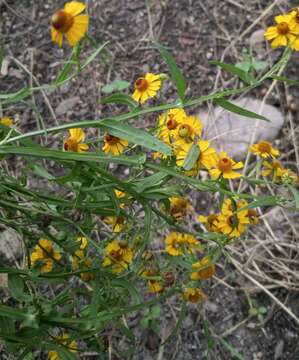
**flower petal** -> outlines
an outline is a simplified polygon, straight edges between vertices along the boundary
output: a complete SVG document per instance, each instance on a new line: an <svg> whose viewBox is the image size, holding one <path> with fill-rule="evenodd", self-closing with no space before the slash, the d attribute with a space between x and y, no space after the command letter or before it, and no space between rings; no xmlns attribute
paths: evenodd
<svg viewBox="0 0 299 360"><path fill-rule="evenodd" d="M64 11L74 16L76 16L85 10L86 6L83 3L75 1L70 2L66 3L64 7Z"/></svg>

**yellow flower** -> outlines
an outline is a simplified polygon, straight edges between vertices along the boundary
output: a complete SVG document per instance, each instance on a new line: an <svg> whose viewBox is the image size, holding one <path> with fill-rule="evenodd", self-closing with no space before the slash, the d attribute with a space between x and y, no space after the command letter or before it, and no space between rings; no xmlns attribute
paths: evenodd
<svg viewBox="0 0 299 360"><path fill-rule="evenodd" d="M296 10L291 11L289 14L290 18L290 23L294 26L294 30L298 36L299 32L299 7L297 7Z"/></svg>
<svg viewBox="0 0 299 360"><path fill-rule="evenodd" d="M218 218L219 214L210 214L207 216L199 215L197 218L198 221L204 224L207 230L211 232L219 232L218 223Z"/></svg>
<svg viewBox="0 0 299 360"><path fill-rule="evenodd" d="M89 17L85 14L81 14L85 9L85 4L75 1L70 2L66 3L63 10L59 10L53 14L51 21L52 25L51 30L52 41L56 43L61 47L63 40L63 36L65 36L70 46L75 46L85 35L88 29Z"/></svg>
<svg viewBox="0 0 299 360"><path fill-rule="evenodd" d="M64 150L67 151L78 152L82 152L87 151L89 147L86 143L82 143L85 139L85 134L83 130L79 128L74 128L76 129L70 129L69 132L69 136L64 142Z"/></svg>
<svg viewBox="0 0 299 360"><path fill-rule="evenodd" d="M197 144L199 148L199 156L195 165L194 170L198 171L198 169L203 167L207 169L211 169L214 166L216 166L217 160L217 154L215 149L211 147L209 142L204 140L199 140ZM183 166L186 158L190 149L192 145L192 143L190 144L181 144L177 153L176 162L177 166Z"/></svg>
<svg viewBox="0 0 299 360"><path fill-rule="evenodd" d="M7 117L4 117L0 119L0 124L4 125L5 126L9 127L13 125L13 120L11 118Z"/></svg>
<svg viewBox="0 0 299 360"><path fill-rule="evenodd" d="M225 199L222 206L222 212L218 218L218 227L221 233L225 234L232 238L234 237L238 237L245 232L247 225L251 223L248 215L248 210L239 210L247 205L247 202L243 200L236 203L236 208L235 210L231 199Z"/></svg>
<svg viewBox="0 0 299 360"><path fill-rule="evenodd" d="M114 240L108 244L105 248L105 251L106 255L103 261L102 265L105 267L111 267L113 273L120 273L126 269L127 269L129 265L133 260L133 251L131 247L124 243L120 242L116 240Z"/></svg>
<svg viewBox="0 0 299 360"><path fill-rule="evenodd" d="M214 275L215 271L215 266L211 261L210 257L206 256L199 261L195 263L192 264L192 268L196 271L192 271L190 275L191 280L205 280L210 278Z"/></svg>
<svg viewBox="0 0 299 360"><path fill-rule="evenodd" d="M33 252L31 253L30 257L31 265L34 267L38 262L42 265L40 270L42 271L40 272L51 272L53 268L54 260L59 260L61 259L61 255L58 251L54 250L54 249L52 241L45 239L40 239L38 245L36 245Z"/></svg>
<svg viewBox="0 0 299 360"><path fill-rule="evenodd" d="M164 287L162 283L158 280L154 279L149 279L147 282L147 283L149 290L150 293L160 293L164 291ZM155 277L159 275L159 274L158 270L154 269L146 269L141 273L141 277L147 278L148 277Z"/></svg>
<svg viewBox="0 0 299 360"><path fill-rule="evenodd" d="M179 124L183 122L183 121L186 116L186 114L184 110L179 108L173 108L175 109L171 109L159 116L158 124L159 128L159 138L165 142L165 143L170 144L175 137L176 137L179 126Z"/></svg>
<svg viewBox="0 0 299 360"><path fill-rule="evenodd" d="M260 156L261 158L265 159L270 157L275 158L278 156L279 156L279 151L276 149L272 147L271 143L270 143L267 141L263 140L258 143L254 144L251 147L250 145L249 151L256 155Z"/></svg>
<svg viewBox="0 0 299 360"><path fill-rule="evenodd" d="M175 218L177 221L181 221L182 220L186 217L187 213L188 210L192 208L191 204L185 199L181 197L171 197L170 199L169 197L170 203L170 209L169 211L171 216Z"/></svg>
<svg viewBox="0 0 299 360"><path fill-rule="evenodd" d="M125 148L128 144L128 141L124 140L121 139L115 136L106 133L104 137L104 144L102 148L102 151L106 152L104 153L109 153L113 155L118 155L122 154Z"/></svg>
<svg viewBox="0 0 299 360"><path fill-rule="evenodd" d="M62 334L64 335L56 337L56 340L62 345L66 347L67 347L68 351L73 352L73 353L77 352L77 344L75 340L71 340L69 337L69 334L65 333ZM62 360L62 359L56 351L49 351L48 354L49 360Z"/></svg>
<svg viewBox="0 0 299 360"><path fill-rule="evenodd" d="M250 224L255 225L257 225L259 223L259 219L257 211L254 209L248 209L248 216Z"/></svg>
<svg viewBox="0 0 299 360"><path fill-rule="evenodd" d="M275 17L276 25L268 27L264 35L267 40L272 40L271 47L274 48L281 46L286 46L290 43L292 45L296 38L296 24L293 22L291 22L291 15L279 15Z"/></svg>
<svg viewBox="0 0 299 360"><path fill-rule="evenodd" d="M283 166L280 161L276 160L271 161L273 162L264 161L263 164L264 167L261 172L262 176L266 177L270 177L270 175L273 179L274 180L278 180L280 181L284 171L285 170Z"/></svg>
<svg viewBox="0 0 299 360"><path fill-rule="evenodd" d="M152 73L148 73L143 77L141 77L136 80L134 86L134 91L132 96L134 100L141 103L142 104L148 100L150 98L154 97L157 93L161 86L161 80L160 75L156 75Z"/></svg>
<svg viewBox="0 0 299 360"><path fill-rule="evenodd" d="M174 256L179 256L183 255L184 252L192 252L196 250L200 250L201 248L199 243L193 235L180 233L176 232L171 232L166 236L165 241L165 250L169 255Z"/></svg>
<svg viewBox="0 0 299 360"><path fill-rule="evenodd" d="M213 179L217 179L221 176L225 179L233 179L241 177L240 173L233 171L235 170L243 168L243 163L241 162L236 163L233 159L229 158L227 154L225 152L221 152L219 155L215 168L216 169L210 169L209 172L212 178Z"/></svg>
<svg viewBox="0 0 299 360"><path fill-rule="evenodd" d="M183 299L186 301L193 303L197 303L197 302L206 298L206 296L201 289L197 288L185 288L183 294Z"/></svg>
<svg viewBox="0 0 299 360"><path fill-rule="evenodd" d="M175 135L175 139L174 139L177 145L179 146L186 143L192 143L195 139L195 138L200 136L201 135L203 126L201 121L195 116L186 116L186 117L182 119L182 120L178 126L177 131Z"/></svg>
<svg viewBox="0 0 299 360"><path fill-rule="evenodd" d="M123 231L125 224L125 218L122 216L110 216L105 218L105 222L110 225L112 225L112 231L115 233L119 233Z"/></svg>

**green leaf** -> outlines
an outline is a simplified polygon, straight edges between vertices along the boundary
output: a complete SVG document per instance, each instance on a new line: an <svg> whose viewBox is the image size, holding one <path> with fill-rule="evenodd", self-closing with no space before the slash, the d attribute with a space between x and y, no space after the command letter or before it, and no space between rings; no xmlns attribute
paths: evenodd
<svg viewBox="0 0 299 360"><path fill-rule="evenodd" d="M125 165L131 165L140 166L145 162L146 158L145 154L134 156L117 156L107 155L101 152L85 153L67 152L45 148L35 147L22 147L8 146L0 147L0 154L13 154L18 155L22 157L28 156L45 159L44 158L56 160L67 160L89 162L117 163Z"/></svg>
<svg viewBox="0 0 299 360"><path fill-rule="evenodd" d="M102 128L107 132L112 135L128 141L138 145L140 145L155 151L157 151L167 155L171 155L171 148L163 142L146 132L115 120L109 119L100 122L99 125Z"/></svg>
<svg viewBox="0 0 299 360"><path fill-rule="evenodd" d="M290 85L294 85L299 86L299 81L297 80L293 80L283 76L275 76L273 75L269 77L272 79L274 79L280 81L285 82Z"/></svg>
<svg viewBox="0 0 299 360"><path fill-rule="evenodd" d="M26 301L30 300L30 298L29 294L26 294L25 291L25 284L22 277L20 275L16 274L9 274L8 277L8 286L11 294L14 299L21 301Z"/></svg>
<svg viewBox="0 0 299 360"><path fill-rule="evenodd" d="M297 189L293 186L289 184L287 184L287 186L292 193L294 197L295 201L295 206L298 210L299 208L299 193Z"/></svg>
<svg viewBox="0 0 299 360"><path fill-rule="evenodd" d="M59 86L61 84L68 78L74 65L76 64L77 50L76 48L73 48L73 50L71 54L70 59L67 61L62 70L55 81L55 85Z"/></svg>
<svg viewBox="0 0 299 360"><path fill-rule="evenodd" d="M250 69L252 64L251 63L249 60L245 61L236 63L236 65L235 66L245 72L246 72L247 74Z"/></svg>
<svg viewBox="0 0 299 360"><path fill-rule="evenodd" d="M100 54L109 42L107 41L96 49L85 61L81 67L80 70L82 70L86 67L92 62L93 62L96 57Z"/></svg>
<svg viewBox="0 0 299 360"><path fill-rule="evenodd" d="M188 171L192 169L198 159L200 153L199 146L193 143L189 150L184 162L183 167L184 169Z"/></svg>
<svg viewBox="0 0 299 360"><path fill-rule="evenodd" d="M243 108L242 108L223 98L215 98L213 101L218 105L229 111L240 115L245 117L263 120L266 121L270 121L270 120L263 116Z"/></svg>
<svg viewBox="0 0 299 360"><path fill-rule="evenodd" d="M242 70L238 67L231 64L227 64L220 61L214 60L215 61L211 61L211 64L219 66L221 68L226 71L238 76L243 82L249 85L251 85L255 83L256 82L255 78L248 73Z"/></svg>
<svg viewBox="0 0 299 360"><path fill-rule="evenodd" d="M268 67L268 63L264 61L260 61L253 59L252 63L252 67L257 71L266 69Z"/></svg>
<svg viewBox="0 0 299 360"><path fill-rule="evenodd" d="M186 86L186 82L184 77L181 71L178 67L174 59L171 54L167 51L165 47L158 43L154 43L155 47L157 48L168 67L170 72L171 77L177 89L178 94L182 102L185 98Z"/></svg>
<svg viewBox="0 0 299 360"><path fill-rule="evenodd" d="M101 91L107 94L111 93L114 91L121 91L127 89L130 85L131 84L127 81L121 80L114 80L114 81L108 84L104 85L101 89Z"/></svg>
<svg viewBox="0 0 299 360"><path fill-rule="evenodd" d="M12 103L18 102L31 95L32 91L29 87L25 87L20 90L14 93L4 94L0 94L0 104L4 105Z"/></svg>
<svg viewBox="0 0 299 360"><path fill-rule="evenodd" d="M257 200L253 201L248 205L240 209L240 211L242 210L264 206L274 206L279 205L279 207L282 203L282 201L281 197L275 196L262 196Z"/></svg>
<svg viewBox="0 0 299 360"><path fill-rule="evenodd" d="M101 103L103 104L107 104L114 103L119 104L126 105L133 109L137 108L139 105L131 96L121 93L115 93L102 99Z"/></svg>
<svg viewBox="0 0 299 360"><path fill-rule="evenodd" d="M230 354L232 357L231 359L245 360L245 358L238 352L236 348L235 348L229 343L225 340L223 338L219 337L218 340L230 353Z"/></svg>

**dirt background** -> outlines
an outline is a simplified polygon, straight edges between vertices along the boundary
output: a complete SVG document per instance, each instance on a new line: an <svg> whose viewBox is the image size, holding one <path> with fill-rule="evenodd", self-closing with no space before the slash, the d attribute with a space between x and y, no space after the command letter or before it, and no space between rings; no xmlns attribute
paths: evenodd
<svg viewBox="0 0 299 360"><path fill-rule="evenodd" d="M209 63L212 59L222 59L233 64L242 59L242 50L251 47L256 57L273 63L281 51L272 51L261 39L262 29L271 24L273 16L296 5L297 1L276 1L272 9L264 11L275 2L266 0L202 0L128 0L89 0L88 11L91 18L89 32L98 45L110 40L106 61L98 60L74 80L54 92L46 93L47 103L41 93L31 98L32 109L21 103L13 107L0 109L6 115L18 116L16 120L22 130L37 129L43 122L46 126L77 120L95 119L111 112L112 108L101 105L101 86L115 79L127 80L131 82L146 71L165 72L166 67L151 46L151 41L156 40L170 48L178 64L182 68L188 83L188 96L199 96L221 88L237 86L236 80L219 71ZM224 264L218 270L216 278L207 284L208 299L203 306L190 306L187 316L177 336L163 345L155 335L145 332L136 334L139 341L134 359L180 359L184 360L193 359L299 360L299 344L298 325L282 307L248 279L241 270ZM0 5L0 49L6 60L7 67L0 76L0 92L13 92L28 84L37 85L52 82L71 50L65 45L61 50L50 42L49 20L52 13L63 5L62 1L1 0ZM287 119L277 143L284 156L285 163L294 164L294 131L298 133L298 92L296 88L277 84L267 101L280 108L286 117L291 116L293 120L293 129ZM265 286L279 300L299 318L299 300L298 291L291 291L288 286L278 286L268 281ZM162 308L165 320L158 322L165 339L179 314L179 304L171 303ZM268 310L262 321L249 314L248 297L255 300L259 307L263 306ZM299 52L293 56L285 74L298 79ZM288 228L282 229L273 218L268 220L275 235L280 236L279 231L288 232ZM260 98L264 96L270 84L266 83L264 87L258 89L252 94ZM298 252L298 241L296 228L290 236ZM166 94L169 101L175 98L174 89L169 87ZM110 344L117 349L120 339L116 338ZM257 235L262 240L268 236L260 230ZM253 237L250 233L243 241L248 241ZM86 359L96 358L90 354ZM271 273L272 278L280 275ZM253 24L261 16L260 20Z"/></svg>

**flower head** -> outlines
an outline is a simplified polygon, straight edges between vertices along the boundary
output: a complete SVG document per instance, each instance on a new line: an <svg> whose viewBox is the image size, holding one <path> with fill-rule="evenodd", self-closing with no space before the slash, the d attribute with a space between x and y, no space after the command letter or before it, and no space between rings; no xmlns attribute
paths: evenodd
<svg viewBox="0 0 299 360"><path fill-rule="evenodd" d="M165 241L165 250L169 255L174 256L180 256L184 254L186 252L193 252L197 249L200 250L200 245L199 243L193 235L176 232L171 232L166 236Z"/></svg>
<svg viewBox="0 0 299 360"><path fill-rule="evenodd" d="M125 226L125 218L122 216L109 216L105 218L105 222L110 225L112 225L112 230L114 233L118 233L122 232Z"/></svg>
<svg viewBox="0 0 299 360"><path fill-rule="evenodd" d="M186 116L186 114L184 110L179 108L173 108L175 109L171 109L159 116L158 124L159 128L159 138L165 142L165 143L170 144L177 135L178 130L179 128L179 124L183 122L183 121Z"/></svg>
<svg viewBox="0 0 299 360"><path fill-rule="evenodd" d="M211 261L210 256L206 256L197 262L192 264L192 269L193 269L190 275L191 280L205 280L210 278L214 275L215 271L215 266Z"/></svg>
<svg viewBox="0 0 299 360"><path fill-rule="evenodd" d="M30 258L31 263L34 268L37 264L41 264L41 269L40 267L41 272L51 272L53 268L54 261L56 260L60 260L61 256L60 252L59 252L54 249L52 241L45 239L40 239L38 245L36 245L33 252L31 253Z"/></svg>
<svg viewBox="0 0 299 360"><path fill-rule="evenodd" d="M200 136L202 132L203 125L199 118L195 116L185 116L179 124L175 135L175 139L174 139L177 145L181 145L187 143L192 143L195 139L195 138Z"/></svg>
<svg viewBox="0 0 299 360"><path fill-rule="evenodd" d="M273 148L270 142L263 140L258 143L252 145L249 149L252 153L259 156L264 159L269 158L269 157L276 158L278 155L279 157L279 152L277 149Z"/></svg>
<svg viewBox="0 0 299 360"><path fill-rule="evenodd" d="M5 126L9 127L13 125L13 120L11 118L7 117L4 117L0 119L0 124Z"/></svg>
<svg viewBox="0 0 299 360"><path fill-rule="evenodd" d="M152 73L148 73L143 77L141 77L136 80L134 86L134 91L132 96L134 100L142 104L148 100L150 98L154 97L157 93L161 86L161 79L160 75L156 75Z"/></svg>
<svg viewBox="0 0 299 360"><path fill-rule="evenodd" d="M234 160L229 157L228 156L225 152L221 152L216 163L215 168L209 170L210 176L211 174L212 179L217 179L221 176L225 179L233 179L238 178L242 175L241 174L233 170L235 170L243 168L243 163L241 162L236 163Z"/></svg>
<svg viewBox="0 0 299 360"><path fill-rule="evenodd" d="M87 144L83 143L85 139L85 134L83 130L79 128L74 128L76 129L70 129L69 132L69 136L64 142L64 143L63 147L65 151L79 152L83 152L88 150L89 146Z"/></svg>
<svg viewBox="0 0 299 360"><path fill-rule="evenodd" d="M197 288L185 288L182 296L184 300L193 303L197 303L197 302L206 298L206 296L201 289Z"/></svg>
<svg viewBox="0 0 299 360"><path fill-rule="evenodd" d="M104 144L102 148L102 151L114 155L118 155L122 154L124 150L127 146L129 141L123 140L115 136L106 133L104 137Z"/></svg>
<svg viewBox="0 0 299 360"><path fill-rule="evenodd" d="M199 215L197 218L199 222L200 222L205 225L206 229L211 232L219 232L218 224L218 220L219 214L210 214L207 216Z"/></svg>
<svg viewBox="0 0 299 360"><path fill-rule="evenodd" d="M234 204L231 199L225 199L222 206L222 211L218 218L218 227L220 232L227 235L231 238L235 237L239 237L246 230L246 226L251 223L248 213L247 209L244 210L240 209L248 205L246 201L242 200Z"/></svg>
<svg viewBox="0 0 299 360"><path fill-rule="evenodd" d="M148 284L149 292L152 293L160 293L164 291L164 287L162 283L162 282L157 279L148 279L147 286ZM141 274L141 277L146 278L151 277L155 277L159 276L159 272L157 269L151 268L147 268L149 269L145 269Z"/></svg>
<svg viewBox="0 0 299 360"><path fill-rule="evenodd" d="M186 217L188 210L192 208L191 204L185 199L182 197L171 197L170 199L169 197L170 203L170 209L169 211L171 216L175 218L177 221L181 221L182 220Z"/></svg>
<svg viewBox="0 0 299 360"><path fill-rule="evenodd" d="M65 4L64 8L54 13L51 20L52 27L51 28L52 41L56 43L61 47L63 40L63 36L65 36L70 46L75 46L85 35L88 29L89 17L85 14L81 14L85 9L85 4L76 1L72 1Z"/></svg>
<svg viewBox="0 0 299 360"><path fill-rule="evenodd" d="M64 335L56 337L57 342L64 346L71 352L77 352L77 344L75 340L71 340L69 336L69 334L65 333L62 334ZM57 351L49 351L48 354L49 360L62 360Z"/></svg>
<svg viewBox="0 0 299 360"><path fill-rule="evenodd" d="M279 15L275 17L276 25L268 27L264 35L266 39L271 41L271 47L274 48L281 46L287 46L289 43L292 46L297 34L296 29L296 24L290 20L293 18L289 15Z"/></svg>
<svg viewBox="0 0 299 360"><path fill-rule="evenodd" d="M113 273L120 273L126 269L127 269L133 260L133 251L131 247L127 244L116 240L111 241L105 248L105 253L106 255L102 263L104 267L111 267Z"/></svg>

